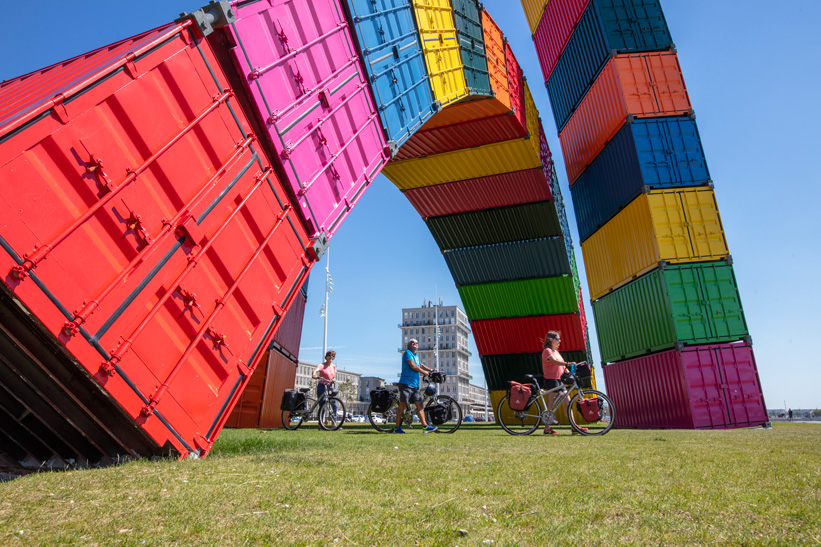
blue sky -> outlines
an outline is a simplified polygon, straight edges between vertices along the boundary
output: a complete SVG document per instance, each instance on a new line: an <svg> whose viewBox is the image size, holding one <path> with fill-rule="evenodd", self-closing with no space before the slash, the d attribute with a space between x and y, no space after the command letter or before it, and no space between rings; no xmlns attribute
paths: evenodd
<svg viewBox="0 0 821 547"><path fill-rule="evenodd" d="M821 219L821 183L818 165L821 122L819 88L821 3L810 0L792 0L782 3L760 0L661 0L679 56L705 150L751 334L767 407L821 407L821 364L814 344L821 298L819 287ZM328 346L337 351L337 363L342 369L394 379L399 366L401 308L418 306L438 294L445 304L462 304L445 263L427 228L406 199L388 180L379 176L332 240L330 255L334 288L329 305ZM162 24L205 3L176 0L145 0L137 4L92 0L67 10L65 2L46 0L29 4L0 32L0 79L15 77ZM570 200L560 148L537 60L523 11L515 0L484 0L484 4L505 33L528 77L556 162L566 202ZM323 339L323 321L318 312L324 300L324 259L315 267L310 281L301 355L306 361L319 361ZM481 360L472 344L471 372L475 383L482 385ZM583 285L587 289L572 207L568 208ZM595 362L598 355L594 326L591 332Z"/></svg>

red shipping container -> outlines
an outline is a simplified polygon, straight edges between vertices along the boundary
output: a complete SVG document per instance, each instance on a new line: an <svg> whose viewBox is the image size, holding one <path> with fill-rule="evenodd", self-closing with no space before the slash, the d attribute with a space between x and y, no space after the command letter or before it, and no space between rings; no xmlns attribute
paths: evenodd
<svg viewBox="0 0 821 547"><path fill-rule="evenodd" d="M280 324L273 338L274 343L278 345L281 351L294 361L298 361L299 353L306 303L306 296L301 291L296 296L290 308Z"/></svg>
<svg viewBox="0 0 821 547"><path fill-rule="evenodd" d="M158 29L4 84L0 90L0 105L38 93L58 99L20 103L22 116L7 123L0 138L0 243L0 267L5 273L0 289L5 303L13 300L33 318L18 345L32 356L41 353L39 345L57 348L43 356L15 365L41 383L39 388L59 411L66 437L87 438L100 420L107 420L107 440L39 445L30 453L50 452L58 460L112 461L123 455L206 455L314 262L307 255L309 238L272 169L264 160L208 43L194 38L187 22ZM88 402L64 408L55 403L71 388L71 398ZM39 375L45 369L52 379Z"/></svg>
<svg viewBox="0 0 821 547"><path fill-rule="evenodd" d="M617 428L668 428L707 429L748 427L768 424L768 419L752 347L746 343L729 343L715 345L691 346L648 355L603 366L604 377L608 393L618 411Z"/></svg>
<svg viewBox="0 0 821 547"><path fill-rule="evenodd" d="M576 26L580 20L590 0L551 0L547 4L533 37L534 42L545 83L548 80L571 36Z"/></svg>
<svg viewBox="0 0 821 547"><path fill-rule="evenodd" d="M295 384L297 362L293 361L275 348L266 353L255 370L247 387L243 392L225 427L244 428L256 428L269 429L282 427L280 404L285 389L292 389Z"/></svg>
<svg viewBox="0 0 821 547"><path fill-rule="evenodd" d="M586 168L626 122L628 116L643 118L684 115L691 112L692 108L676 53L671 52L618 55L610 59L559 135L569 181L571 186Z"/></svg>
<svg viewBox="0 0 821 547"><path fill-rule="evenodd" d="M504 42L506 65L509 96L512 110L518 119L521 126L527 127L524 87L524 74L506 38Z"/></svg>
<svg viewBox="0 0 821 547"><path fill-rule="evenodd" d="M561 332L562 340L560 351L585 351L586 346L579 315L576 313L513 318L479 320L471 321L471 326L478 351L482 355L496 355L518 353L536 353L542 351L545 334L549 331L553 330Z"/></svg>
<svg viewBox="0 0 821 547"><path fill-rule="evenodd" d="M452 214L548 200L553 198L550 187L541 168L525 170L501 174L406 190L404 194L422 217L427 218Z"/></svg>

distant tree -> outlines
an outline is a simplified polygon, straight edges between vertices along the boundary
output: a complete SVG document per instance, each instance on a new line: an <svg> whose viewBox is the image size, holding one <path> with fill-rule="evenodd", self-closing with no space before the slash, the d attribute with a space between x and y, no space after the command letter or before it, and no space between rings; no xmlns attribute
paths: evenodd
<svg viewBox="0 0 821 547"><path fill-rule="evenodd" d="M821 409L816 409L811 412L813 417L821 417Z"/></svg>
<svg viewBox="0 0 821 547"><path fill-rule="evenodd" d="M347 402L355 400L356 390L354 384L350 380L346 379L345 381L337 384L337 388L340 393L340 398L344 401L342 402Z"/></svg>

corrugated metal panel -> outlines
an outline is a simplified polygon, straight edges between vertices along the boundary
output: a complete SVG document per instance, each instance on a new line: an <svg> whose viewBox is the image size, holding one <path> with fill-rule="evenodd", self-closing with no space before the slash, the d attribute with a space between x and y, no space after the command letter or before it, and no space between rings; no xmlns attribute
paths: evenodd
<svg viewBox="0 0 821 547"><path fill-rule="evenodd" d="M285 390L294 388L297 367L297 363L274 349L270 353L259 422L259 427L264 429L282 427L280 404Z"/></svg>
<svg viewBox="0 0 821 547"><path fill-rule="evenodd" d="M672 266L654 271L593 302L599 344L603 362L610 362L671 348L678 342L690 345L727 342L746 338L748 331L732 267L726 263L706 263L702 264Z"/></svg>
<svg viewBox="0 0 821 547"><path fill-rule="evenodd" d="M695 121L687 117L635 120L622 128L571 187L575 212L581 240L585 240L642 191L646 187L654 189L706 185L711 182Z"/></svg>
<svg viewBox="0 0 821 547"><path fill-rule="evenodd" d="M545 333L552 330L562 332L562 347L568 351L585 351L585 342L578 314L555 315L515 318L478 320L471 321L471 328L478 351L482 355L488 355L518 353L533 353L542 351Z"/></svg>
<svg viewBox="0 0 821 547"><path fill-rule="evenodd" d="M545 133L540 119L537 119L538 130L540 151L540 159L542 163L542 168L546 179L551 188L551 194L554 183L554 162L552 156L552 152L549 147ZM554 198L557 202L562 202L562 209L563 205L560 192L558 192L558 197Z"/></svg>
<svg viewBox="0 0 821 547"><path fill-rule="evenodd" d="M504 37L501 30L487 11L481 10L482 22L489 74L492 89L495 94L495 98L512 110L514 105L512 104L508 84L508 75L506 67L506 58L504 44Z"/></svg>
<svg viewBox="0 0 821 547"><path fill-rule="evenodd" d="M526 112L524 92L524 77L522 69L515 56L506 38L504 42L508 89L511 107L521 126L531 128L526 118ZM529 131L529 135L537 135L533 131Z"/></svg>
<svg viewBox="0 0 821 547"><path fill-rule="evenodd" d="M468 94L473 95L485 95L490 96L492 92L490 84L483 35L483 30L478 0L452 0L452 5L457 36L459 43L462 61Z"/></svg>
<svg viewBox="0 0 821 547"><path fill-rule="evenodd" d="M506 113L498 115L465 121L457 124L436 127L431 129L424 128L413 135L404 145L394 157L394 161L398 161L490 144L514 139L528 137L527 128L521 125L512 113Z"/></svg>
<svg viewBox="0 0 821 547"><path fill-rule="evenodd" d="M367 72L382 124L385 129L390 146L396 150L434 113L432 92L409 0L345 0L347 5L363 64Z"/></svg>
<svg viewBox="0 0 821 547"><path fill-rule="evenodd" d="M568 0L548 2L545 8L544 13L533 35L534 42L543 76L544 82L549 79L566 45L570 39L574 30L590 1L591 0Z"/></svg>
<svg viewBox="0 0 821 547"><path fill-rule="evenodd" d="M193 40L186 23L169 28L154 47L120 60L128 69L102 68L76 96L70 107L8 136L0 146L0 219L0 269L7 273L1 299L26 310L28 334L16 332L15 339L37 347L17 347L22 358L13 365L40 377L47 368L53 394L72 387L70 395L54 396L55 410L67 399L84 402L85 410L72 406L60 412L105 412L106 417L64 414L66 424L84 439L105 422L106 435L123 436L115 442L117 452L107 452L112 445L104 438L86 455L81 447L65 453L55 446L55 458L106 462L120 455L162 455L172 447L182 456L207 453L313 264L306 250L309 239L278 178L261 159L258 145L208 42Z"/></svg>
<svg viewBox="0 0 821 547"><path fill-rule="evenodd" d="M311 237L323 232L331 237L389 158L382 126L369 85L369 79L363 69L339 0L284 0L274 4L267 2L239 3L235 9L237 20L227 27L236 46L229 51L235 61L224 69L242 73L244 87L250 94L260 126L264 127L283 168L282 172L298 199L300 214L304 215Z"/></svg>
<svg viewBox="0 0 821 547"><path fill-rule="evenodd" d="M548 4L548 0L520 0L527 19L531 35L535 33L546 6Z"/></svg>
<svg viewBox="0 0 821 547"><path fill-rule="evenodd" d="M293 301L291 307L285 315L273 337L273 341L279 346L281 350L293 360L298 361L305 309L307 298L300 292Z"/></svg>
<svg viewBox="0 0 821 547"><path fill-rule="evenodd" d="M433 92L434 99L445 105L458 100L468 95L458 39L457 38L453 12L449 0L412 0L415 16Z"/></svg>
<svg viewBox="0 0 821 547"><path fill-rule="evenodd" d="M457 286L472 284L532 278L557 276L571 274L567 252L562 238L558 237L539 240L493 245L448 251L444 253L445 260Z"/></svg>
<svg viewBox="0 0 821 547"><path fill-rule="evenodd" d="M559 135L570 184L574 182L624 124L628 115L641 118L648 117L677 116L689 114L692 110L676 54L671 52L661 53L643 53L618 55L608 62Z"/></svg>
<svg viewBox="0 0 821 547"><path fill-rule="evenodd" d="M271 351L266 351L263 355L225 424L226 428L258 428L259 424L266 378Z"/></svg>
<svg viewBox="0 0 821 547"><path fill-rule="evenodd" d="M535 353L522 353L502 355L482 355L481 360L483 371L489 390L507 390L509 381L523 382L525 374L542 375L541 352ZM585 352L562 351L561 354L566 362L580 362L587 361Z"/></svg>
<svg viewBox="0 0 821 547"><path fill-rule="evenodd" d="M549 201L539 202L429 218L426 223L439 247L443 250L551 237L561 235L560 227L553 203Z"/></svg>
<svg viewBox="0 0 821 547"><path fill-rule="evenodd" d="M467 315L471 320L539 315L548 315L574 313L579 312L578 293L570 276L555 277L459 286L459 293Z"/></svg>
<svg viewBox="0 0 821 547"><path fill-rule="evenodd" d="M457 124L476 119L503 114L507 114L511 110L509 106L494 98L480 97L469 97L459 102L450 104L437 113L425 123L423 130L429 130L438 127L449 125Z"/></svg>
<svg viewBox="0 0 821 547"><path fill-rule="evenodd" d="M553 199L550 188L544 177L543 169L536 168L527 170L472 179L408 190L403 193L421 216L425 218L506 206Z"/></svg>
<svg viewBox="0 0 821 547"><path fill-rule="evenodd" d="M688 189L655 191L640 195L606 224L587 239L582 245L591 297L596 299L653 269L662 261L672 263L713 261L727 259L729 254L713 190L704 187Z"/></svg>
<svg viewBox="0 0 821 547"><path fill-rule="evenodd" d="M528 169L542 166L540 160L533 152L533 148L527 139L516 139L483 146L390 163L383 169L383 174L398 187L403 190L473 178L475 178Z"/></svg>
<svg viewBox="0 0 821 547"><path fill-rule="evenodd" d="M667 50L674 46L658 0L631 0L615 2L611 0L592 0L582 16L547 82L547 86L557 126L560 130L611 54Z"/></svg>
<svg viewBox="0 0 821 547"><path fill-rule="evenodd" d="M535 137L539 134L539 112L532 95L526 80L525 79L524 84L525 109L528 131L534 138L531 138L531 143L534 147L534 152L541 157L541 145L540 140Z"/></svg>
<svg viewBox="0 0 821 547"><path fill-rule="evenodd" d="M609 395L619 410L618 427L653 428L706 428L747 427L767 424L768 420L751 346L745 343L734 343L689 347L682 350L671 350L607 365L603 369Z"/></svg>

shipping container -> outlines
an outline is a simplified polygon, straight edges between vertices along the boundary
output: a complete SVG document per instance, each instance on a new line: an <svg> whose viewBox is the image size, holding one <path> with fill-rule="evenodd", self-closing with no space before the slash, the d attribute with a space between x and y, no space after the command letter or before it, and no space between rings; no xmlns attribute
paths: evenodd
<svg viewBox="0 0 821 547"><path fill-rule="evenodd" d="M481 97L472 97L470 96L457 103L451 103L437 113L425 123L423 129L428 130L439 127L467 122L481 118L506 114L511 111L511 107L495 98ZM520 124L521 127L527 127L523 124Z"/></svg>
<svg viewBox="0 0 821 547"><path fill-rule="evenodd" d="M711 181L702 146L695 121L688 117L637 119L625 124L622 128L571 187L574 209L581 240L585 241L597 229L602 226L646 188L657 189L710 185Z"/></svg>
<svg viewBox="0 0 821 547"><path fill-rule="evenodd" d="M538 128L540 161L541 159L543 172L548 183L551 187L551 193L554 194L553 189L554 183L557 187L557 182L554 176L555 170L554 162L550 148L540 118L537 121ZM555 192L557 203L562 202L562 206L564 208L560 190L559 192Z"/></svg>
<svg viewBox="0 0 821 547"><path fill-rule="evenodd" d="M603 369L608 394L619 411L618 428L666 428L707 429L766 426L769 422L752 347L747 343L729 343L725 344L688 347L666 351L606 365Z"/></svg>
<svg viewBox="0 0 821 547"><path fill-rule="evenodd" d="M676 54L672 52L619 55L610 59L559 135L569 180L571 186L581 174L623 126L629 115L640 118L666 117L692 114L692 109Z"/></svg>
<svg viewBox="0 0 821 547"><path fill-rule="evenodd" d="M707 187L670 190L660 190L643 193L581 244L591 298L596 299L657 267L661 261L671 264L728 260L729 253L713 190Z"/></svg>
<svg viewBox="0 0 821 547"><path fill-rule="evenodd" d="M675 347L677 343L693 345L729 342L744 339L749 335L732 266L726 262L661 267L624 286L592 303L602 362L613 362Z"/></svg>
<svg viewBox="0 0 821 547"><path fill-rule="evenodd" d="M547 200L552 200L553 194L541 168L524 170L471 179L407 190L403 193L423 219L432 217Z"/></svg>
<svg viewBox="0 0 821 547"><path fill-rule="evenodd" d="M457 286L472 284L566 275L572 274L563 238L555 237L538 240L483 246L447 251L442 254Z"/></svg>
<svg viewBox="0 0 821 547"><path fill-rule="evenodd" d="M533 33L533 39L544 81L548 81L554 68L572 35L590 0L565 0L561 1L547 2L537 27Z"/></svg>
<svg viewBox="0 0 821 547"><path fill-rule="evenodd" d="M282 427L280 404L285 389L292 389L295 384L297 362L293 361L274 347L267 352L254 372L248 385L244 390L225 427L242 428L252 428L269 429Z"/></svg>
<svg viewBox="0 0 821 547"><path fill-rule="evenodd" d="M511 109L518 120L520 125L528 128L529 134L535 137L534 127L531 121L527 119L527 115L525 102L524 77L523 71L515 56L509 43L506 38L504 41L505 61L507 75L508 93L510 100ZM537 113L536 118L538 118L538 111L534 108ZM535 107L535 103L531 106Z"/></svg>
<svg viewBox="0 0 821 547"><path fill-rule="evenodd" d="M553 237L562 235L554 204L550 201L539 202L429 218L426 222L440 250L445 250L493 244Z"/></svg>
<svg viewBox="0 0 821 547"><path fill-rule="evenodd" d="M535 33L545 9L546 5L548 4L548 0L520 0L527 19L531 36Z"/></svg>
<svg viewBox="0 0 821 547"><path fill-rule="evenodd" d="M516 318L477 320L471 320L471 328L478 351L481 356L516 353L533 353L542 351L544 337L547 332L553 330L561 332L562 338L562 348L566 351L585 351L585 341L578 314L561 314L557 315L536 316Z"/></svg>
<svg viewBox="0 0 821 547"><path fill-rule="evenodd" d="M392 161L383 169L383 174L401 190L405 190L467 179L476 178L540 167L542 162L534 152L528 138L511 140L470 148L401 161Z"/></svg>
<svg viewBox="0 0 821 547"><path fill-rule="evenodd" d="M303 325L305 311L307 299L301 290L294 300L287 314L286 314L273 337L273 342L281 352L293 361L298 361Z"/></svg>
<svg viewBox="0 0 821 547"><path fill-rule="evenodd" d="M311 237L324 233L329 238L333 235L388 159L390 154L369 84L369 79L362 66L339 0L283 0L275 3L259 0L238 3L236 9L237 20L228 27L230 51L233 61L225 70L239 70L243 87L250 95L257 120L264 130L282 167L280 174L286 178L297 198Z"/></svg>
<svg viewBox="0 0 821 547"><path fill-rule="evenodd" d="M0 140L0 266L7 274L0 286L3 332L3 374L12 373L49 412L2 421L3 435L17 442L15 430L42 427L59 433L60 440L24 441L11 457L54 462L57 466L113 463L124 457L206 455L253 370L304 282L314 260L308 237L282 185L265 159L208 42L193 35L190 21L167 26L3 84L0 88L0 105L21 99L19 117L8 111ZM61 100L28 100L36 93Z"/></svg>
<svg viewBox="0 0 821 547"><path fill-rule="evenodd" d="M421 42L434 99L444 106L468 96L459 42L457 37L453 11L449 0L412 0L417 27Z"/></svg>
<svg viewBox="0 0 821 547"><path fill-rule="evenodd" d="M615 2L611 0L591 0L547 81L547 88L557 127L560 131L608 59L616 54L669 50L674 46L659 0L630 0Z"/></svg>
<svg viewBox="0 0 821 547"><path fill-rule="evenodd" d="M483 372L487 383L487 390L507 390L509 381L525 382L525 374L542 375L541 351L532 353L521 353L502 355L482 355L481 360ZM588 362L586 352L560 351L561 355L566 362ZM594 368L594 377L596 372Z"/></svg>
<svg viewBox="0 0 821 547"><path fill-rule="evenodd" d="M460 286L458 290L466 313L471 320L574 313L579 312L579 294L575 288L574 281L569 275L563 276Z"/></svg>
<svg viewBox="0 0 821 547"><path fill-rule="evenodd" d="M409 0L346 0L345 4L348 10L363 63L369 77L370 84L390 149L394 152L439 109L434 101L420 43Z"/></svg>
<svg viewBox="0 0 821 547"><path fill-rule="evenodd" d="M481 13L484 39L490 81L492 90L495 94L495 98L503 104L507 106L508 110L513 110L514 105L511 101L506 64L506 58L503 33L488 12L483 9Z"/></svg>
<svg viewBox="0 0 821 547"><path fill-rule="evenodd" d="M490 84L484 41L480 10L481 10L478 0L452 0L452 6L457 37L459 44L468 95L480 95L491 96L492 92Z"/></svg>

